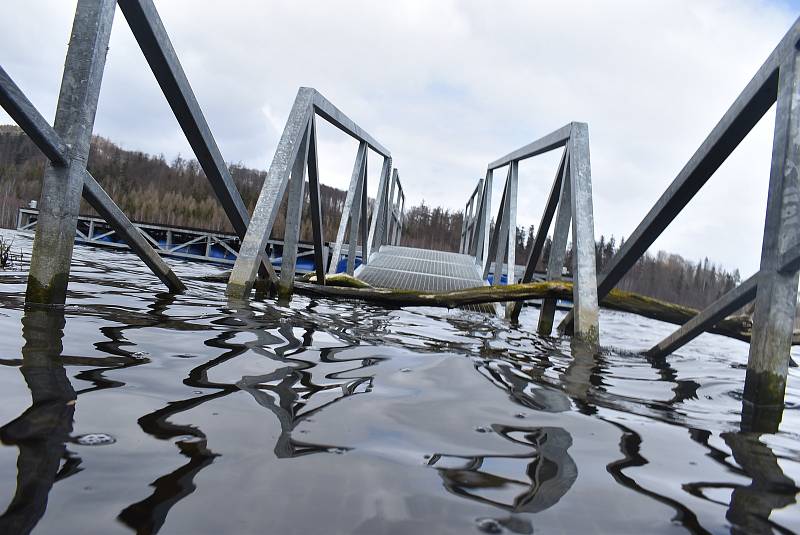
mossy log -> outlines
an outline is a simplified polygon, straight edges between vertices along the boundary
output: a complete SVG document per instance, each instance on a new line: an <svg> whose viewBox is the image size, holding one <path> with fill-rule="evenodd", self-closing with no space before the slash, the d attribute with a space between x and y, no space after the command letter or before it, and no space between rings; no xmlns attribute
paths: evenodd
<svg viewBox="0 0 800 535"><path fill-rule="evenodd" d="M295 283L295 292L305 295L342 299L356 299L391 307L426 306L453 308L472 305L546 298L572 300L572 283L559 281L539 282L501 286L485 286L448 292L424 292L408 290L377 288L346 274L337 274L326 277L326 286L316 285L314 275L306 276ZM614 289L599 303L604 307L678 325L682 325L699 312L695 309L630 292ZM749 342L752 330L752 320L747 316L730 316L706 331ZM793 337L792 345L800 345L800 332L796 331ZM226 281L228 277L224 274L212 279ZM203 277L205 281L213 277Z"/></svg>
<svg viewBox="0 0 800 535"><path fill-rule="evenodd" d="M390 307L424 306L455 308L461 306L542 298L572 299L572 283L559 281L539 282L501 286L486 286L448 292L426 292L368 287L363 287L363 282L351 277L338 275L336 279L329 279L326 286L300 282L294 284L297 293L314 296L363 300ZM605 308L632 313L653 319L681 325L699 313L696 309L670 303L638 294L614 289L599 303ZM753 323L748 316L732 316L721 321L707 331L749 342ZM793 338L793 345L800 345L800 333L796 332ZM357 287L351 284L351 279L360 283Z"/></svg>

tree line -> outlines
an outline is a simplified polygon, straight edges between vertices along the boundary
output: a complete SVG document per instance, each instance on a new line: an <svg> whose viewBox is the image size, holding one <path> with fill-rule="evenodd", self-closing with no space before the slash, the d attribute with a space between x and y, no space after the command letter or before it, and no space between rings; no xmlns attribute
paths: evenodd
<svg viewBox="0 0 800 535"><path fill-rule="evenodd" d="M88 164L89 170L124 212L134 221L228 232L233 230L197 161L179 156L168 162L163 155L153 155L123 149L109 140L97 136L93 138ZM737 270L730 272L706 259L694 263L675 254L660 251L645 254L619 283L618 288L697 308L704 307L739 283L740 277ZM45 160L38 149L17 126L0 126L0 227L15 227L18 208L39 199ZM423 203L406 209L402 245L458 252L464 213ZM322 206L324 239L331 242L335 239L346 195L345 191L322 184L320 193ZM248 209L251 213L266 176L266 171L247 168L240 164L230 164L229 171ZM599 274L624 242L601 236L596 246L597 269ZM535 227L516 228L516 263L524 264L535 236ZM282 238L285 226L285 210L280 210L273 229L273 237ZM540 272L546 269L551 243L548 237L537 268ZM304 218L301 230L301 239L311 241L311 218ZM80 213L93 214L91 208L83 201ZM571 265L572 253L568 247L566 259L567 272Z"/></svg>

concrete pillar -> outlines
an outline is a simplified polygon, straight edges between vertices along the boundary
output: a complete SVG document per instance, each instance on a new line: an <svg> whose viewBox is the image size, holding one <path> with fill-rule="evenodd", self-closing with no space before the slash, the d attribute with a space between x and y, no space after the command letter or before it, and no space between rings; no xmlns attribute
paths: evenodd
<svg viewBox="0 0 800 535"><path fill-rule="evenodd" d="M798 283L798 270L781 272L781 256L800 239L800 146L800 96L798 54L791 46L780 66L771 168L760 270L760 278L756 295L754 320L744 392L744 402L757 406L783 406L796 307Z"/></svg>
<svg viewBox="0 0 800 535"><path fill-rule="evenodd" d="M72 29L56 113L54 128L69 149L67 166L56 166L51 163L46 164L39 207L39 216L33 248L25 302L43 304L61 304L65 303L73 247L90 143L115 7L115 0L79 0Z"/></svg>

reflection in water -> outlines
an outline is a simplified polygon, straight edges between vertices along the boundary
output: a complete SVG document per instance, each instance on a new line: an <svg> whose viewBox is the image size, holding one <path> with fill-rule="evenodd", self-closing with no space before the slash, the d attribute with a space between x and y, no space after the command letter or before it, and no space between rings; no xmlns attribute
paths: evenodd
<svg viewBox="0 0 800 535"><path fill-rule="evenodd" d="M28 533L33 529L45 512L50 490L56 480L75 472L79 459L69 456L65 445L72 430L76 394L68 379L63 365L60 360L64 322L63 310L30 308L26 310L23 322L23 335L25 342L22 352L21 372L31 392L32 405L17 418L0 428L0 440L7 445L15 445L19 450L17 465L17 482L15 495L7 509L0 517L0 533L9 534ZM59 474L62 459L70 461Z"/></svg>
<svg viewBox="0 0 800 535"><path fill-rule="evenodd" d="M769 520L770 513L775 510L796 503L796 496L800 489L792 479L786 476L778 463L778 458L768 446L759 440L762 435L749 432L727 432L720 435L730 449L734 460L738 465L729 462L727 454L718 449L709 447L714 455L729 466L730 470L743 476L751 478L751 484L746 486L732 483L698 482L688 483L683 486L689 493L701 499L727 506L726 518L732 525L731 533L742 534L756 533L791 532ZM706 493L717 489L728 489L732 490L728 504L719 502ZM708 437L707 433L700 433L696 438L707 443Z"/></svg>
<svg viewBox="0 0 800 535"><path fill-rule="evenodd" d="M531 448L529 453L514 455L451 455L438 453L430 457L428 464L437 469L446 489L454 494L516 513L534 513L542 511L556 504L575 482L578 472L577 467L567 451L572 444L572 438L564 429L552 427L529 428L494 425L493 429L498 435L511 442ZM509 472L520 476L508 477Z"/></svg>
<svg viewBox="0 0 800 535"><path fill-rule="evenodd" d="M694 533L731 529L736 533L790 532L798 489L791 476L797 473L795 427L771 435L745 421L736 433L742 371L717 362L707 378L701 360L655 359L608 350L598 353L558 338L541 338L485 316L435 311L388 311L371 305L295 300L288 308L261 303L231 307L218 286L199 285L186 296L153 295L134 280L118 282L92 267L70 296L78 308L70 316L67 352L103 353L101 357L66 354L62 349L63 312L28 309L23 318L24 351L0 359L0 379L19 382L18 366L33 395L30 408L0 429L0 437L16 457L18 470L14 498L0 517L0 534L59 530L62 518L43 517L53 483L83 471L58 486L58 499L50 495L51 508L76 523L118 518L115 528L141 533L203 531L203 519L186 519L209 505L198 502L211 496L253 522L269 514L286 516L283 526L306 525L317 510L340 499L341 511L315 514L316 526L334 532L534 532L591 526L570 518L587 491L628 496L625 507L648 510L654 529L678 527ZM114 448L81 451L83 459L67 450L73 427L110 401L148 407L106 428L120 439ZM90 518L77 520L71 508L85 483L95 486L110 475L116 478L108 499L81 506ZM142 435L163 443L146 446L168 453L146 460L152 477L132 478ZM428 375L413 363L460 358L472 359ZM251 469L269 476L237 487L226 475ZM456 382L482 375L485 387L459 391ZM493 434L476 436L471 415L484 410L479 425ZM238 449L239 434L263 439ZM100 298L98 288L115 293L122 304ZM441 430L428 423L426 411L444 424ZM666 438L675 441L674 451L656 444ZM231 418L209 418L221 406ZM171 350L172 338L192 341ZM243 509L262 498L263 510ZM72 415L78 395L82 412ZM212 488L222 482L232 483L229 489ZM137 350L152 351L152 361ZM606 519L598 512L598 530Z"/></svg>

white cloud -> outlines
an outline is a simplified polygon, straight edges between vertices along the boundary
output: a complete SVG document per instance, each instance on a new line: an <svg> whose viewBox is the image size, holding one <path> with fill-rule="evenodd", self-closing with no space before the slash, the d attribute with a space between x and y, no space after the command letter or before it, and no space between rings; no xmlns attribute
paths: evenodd
<svg viewBox="0 0 800 535"><path fill-rule="evenodd" d="M597 234L628 235L681 168L793 22L796 15L780 3L722 1L508 2L298 2L169 0L156 4L226 160L267 168L298 86L314 86L392 151L410 203L425 202L460 209L489 161L573 120L587 121L590 129ZM708 257L749 274L758 268L772 133L771 119L764 120L655 245L694 258ZM168 155L191 153L123 19L117 14L95 131L131 148ZM1 62L45 115L52 118L74 3L60 0L5 0L0 28ZM522 163L520 224L536 223L555 170L556 158ZM329 131L320 140L323 181L342 187L349 175L356 144Z"/></svg>

